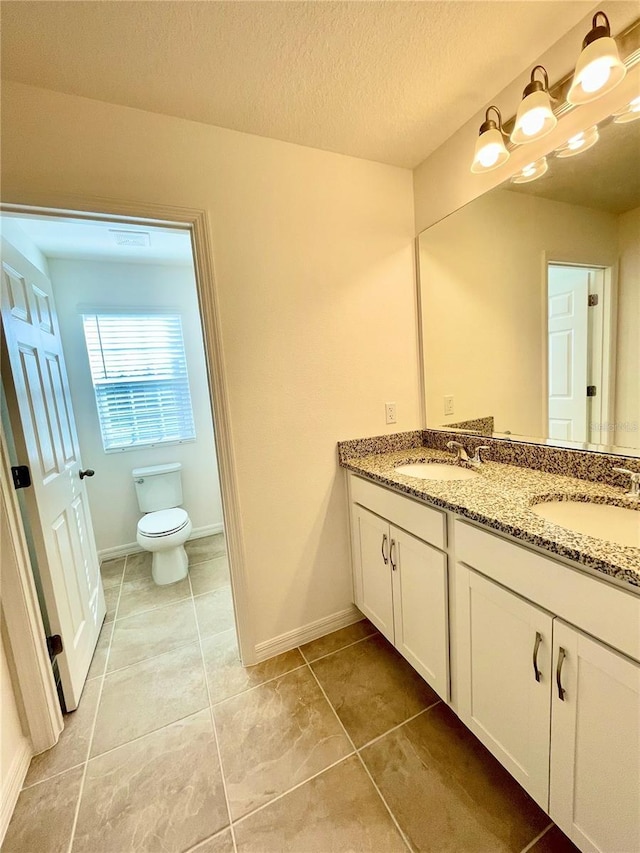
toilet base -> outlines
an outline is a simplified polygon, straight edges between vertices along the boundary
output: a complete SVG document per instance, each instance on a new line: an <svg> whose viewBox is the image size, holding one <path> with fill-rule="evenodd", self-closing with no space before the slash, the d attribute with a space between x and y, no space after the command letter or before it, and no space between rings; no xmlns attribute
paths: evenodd
<svg viewBox="0 0 640 853"><path fill-rule="evenodd" d="M165 585L175 583L185 578L188 573L188 556L183 546L181 545L169 549L153 552L152 567L152 575L154 582L158 585Z"/></svg>

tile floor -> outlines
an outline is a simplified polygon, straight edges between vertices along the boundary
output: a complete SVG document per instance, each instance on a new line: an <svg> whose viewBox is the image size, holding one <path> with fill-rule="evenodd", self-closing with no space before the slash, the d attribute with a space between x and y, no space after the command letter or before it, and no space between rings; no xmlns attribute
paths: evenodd
<svg viewBox="0 0 640 853"><path fill-rule="evenodd" d="M227 564L222 535L189 542L190 574L186 581L161 589L152 584L147 553L102 564L108 612L79 710L67 717L65 730L57 747L33 760L3 847L4 853L111 853L189 851L204 853L298 853L428 851L436 853L575 853L576 849L373 627L366 620L246 670L240 665L236 648Z"/></svg>

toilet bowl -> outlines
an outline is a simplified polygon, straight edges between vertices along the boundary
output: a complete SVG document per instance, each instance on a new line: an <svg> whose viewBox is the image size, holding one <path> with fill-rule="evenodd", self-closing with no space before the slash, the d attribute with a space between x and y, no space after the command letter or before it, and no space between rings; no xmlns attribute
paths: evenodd
<svg viewBox="0 0 640 853"><path fill-rule="evenodd" d="M156 584L163 585L174 583L185 578L188 572L188 559L184 546L192 531L192 524L187 512L180 507L182 500L181 463L168 463L163 465L134 469L132 473L135 485L139 508L145 513L137 524L137 542L143 549L152 553L152 577Z"/></svg>

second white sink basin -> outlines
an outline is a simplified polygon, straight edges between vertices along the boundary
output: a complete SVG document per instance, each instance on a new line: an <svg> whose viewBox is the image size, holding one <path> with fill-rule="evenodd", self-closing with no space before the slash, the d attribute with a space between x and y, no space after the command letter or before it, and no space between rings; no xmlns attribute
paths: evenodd
<svg viewBox="0 0 640 853"><path fill-rule="evenodd" d="M399 465L394 470L399 473L404 475L421 479L446 481L465 480L470 480L477 476L477 472L464 468L444 463L428 462Z"/></svg>
<svg viewBox="0 0 640 853"><path fill-rule="evenodd" d="M551 501L537 504L531 507L534 513L551 522L572 531L625 546L634 546L640 548L640 511L620 506L574 501Z"/></svg>

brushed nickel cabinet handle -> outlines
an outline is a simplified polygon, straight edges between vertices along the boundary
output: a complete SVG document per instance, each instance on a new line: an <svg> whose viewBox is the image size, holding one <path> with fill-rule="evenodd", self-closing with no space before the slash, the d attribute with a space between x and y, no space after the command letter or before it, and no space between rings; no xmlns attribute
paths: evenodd
<svg viewBox="0 0 640 853"><path fill-rule="evenodd" d="M561 678L561 674L564 661L567 655L565 650L560 646L559 650L557 666L556 671L556 679L559 699L564 702L565 700L566 691L562 686Z"/></svg>
<svg viewBox="0 0 640 853"><path fill-rule="evenodd" d="M385 565L389 563L388 553L386 553L386 547L388 542L387 535L383 534L382 540L381 551L383 559Z"/></svg>
<svg viewBox="0 0 640 853"><path fill-rule="evenodd" d="M536 632L533 653L533 664L534 674L536 682L541 682L542 675L538 667L537 661L539 648L542 642L542 636L540 632Z"/></svg>
<svg viewBox="0 0 640 853"><path fill-rule="evenodd" d="M397 570L397 565L394 559L395 547L396 543L394 539L391 540L390 555L390 560L393 572Z"/></svg>

